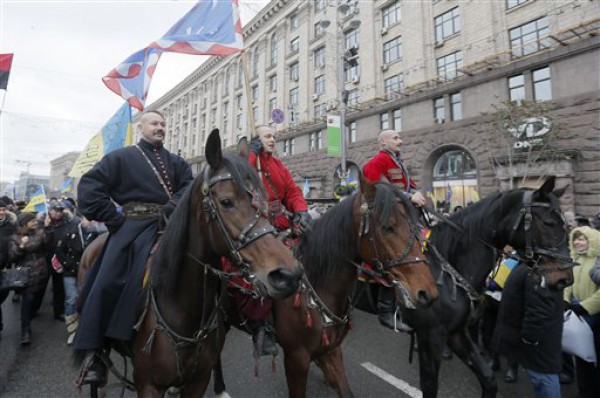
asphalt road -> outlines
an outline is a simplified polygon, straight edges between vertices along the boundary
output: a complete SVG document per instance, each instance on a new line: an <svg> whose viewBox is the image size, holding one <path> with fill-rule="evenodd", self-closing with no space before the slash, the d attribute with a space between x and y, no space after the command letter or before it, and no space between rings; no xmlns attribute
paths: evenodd
<svg viewBox="0 0 600 398"><path fill-rule="evenodd" d="M26 347L20 347L19 306L8 298L3 305L5 330L1 332L0 347L0 396L8 398L41 397L82 397L89 396L86 389L81 395L73 386L78 372L72 365L71 350L66 344L66 330L64 324L53 319L49 293L39 315L33 322L33 343ZM375 317L356 310L353 315L353 328L343 345L344 356L351 387L356 397L419 397L417 358L413 364L408 363L409 337L384 329L378 325ZM287 392L282 356L278 357L276 372L272 373L270 359L261 359L259 378L254 377L254 364L250 337L234 330L228 336L223 355L223 364L228 391L232 397L287 397ZM457 358L442 363L439 398L480 397L480 386L473 374ZM499 398L533 397L530 382L521 370L518 383L509 385L502 380L503 373L498 373ZM335 397L334 392L327 386L319 369L313 364L309 376L308 397ZM105 397L120 397L121 391L112 378L109 385L105 390ZM563 388L563 398L576 397L576 388L572 385ZM206 396L213 397L211 384ZM122 359L114 357L116 364L122 364ZM131 392L125 392L125 397L136 396Z"/></svg>

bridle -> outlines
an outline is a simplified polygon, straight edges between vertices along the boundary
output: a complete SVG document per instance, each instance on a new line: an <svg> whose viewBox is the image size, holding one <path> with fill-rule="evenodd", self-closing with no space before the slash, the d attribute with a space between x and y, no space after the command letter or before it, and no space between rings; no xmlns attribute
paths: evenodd
<svg viewBox="0 0 600 398"><path fill-rule="evenodd" d="M558 253L558 247L541 247L536 245L533 238L532 224L533 222L532 208L537 207L549 208L553 211L559 214L565 224L565 220L560 210L553 207L551 203L533 201L533 191L524 191L522 206L511 230L510 240L512 241L520 225L523 224L525 239L525 259L519 259L533 264L533 268L541 272L550 272L551 270L547 268L543 268L539 266L541 256L555 259L565 264L557 268L561 269L573 268L574 264L570 256ZM563 244L566 239L566 229L563 240L556 245L559 246Z"/></svg>

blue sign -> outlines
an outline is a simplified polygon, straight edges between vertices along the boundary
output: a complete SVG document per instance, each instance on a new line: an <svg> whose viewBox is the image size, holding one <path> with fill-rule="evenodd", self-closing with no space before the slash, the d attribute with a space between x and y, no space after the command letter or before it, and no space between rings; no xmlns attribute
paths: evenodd
<svg viewBox="0 0 600 398"><path fill-rule="evenodd" d="M285 119L285 115L284 112L280 109L273 109L271 113L271 117L274 123L279 124L283 123Z"/></svg>

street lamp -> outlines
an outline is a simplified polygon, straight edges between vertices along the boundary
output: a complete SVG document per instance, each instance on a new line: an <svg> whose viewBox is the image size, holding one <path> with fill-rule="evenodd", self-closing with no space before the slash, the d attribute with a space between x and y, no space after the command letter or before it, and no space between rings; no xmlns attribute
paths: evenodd
<svg viewBox="0 0 600 398"><path fill-rule="evenodd" d="M356 47L344 49L343 38L343 16L346 15L350 8L349 4L343 3L336 8L340 14L337 19L337 28L335 33L337 54L339 55L340 61L338 67L340 115L340 140L341 162L339 176L342 185L347 185L347 148L346 125L346 118L348 97L348 93L345 88L345 72L348 67L356 65L358 52ZM348 25L350 29L357 29L362 23L358 20L352 19ZM325 29L331 25L331 21L327 20L320 20L320 26Z"/></svg>

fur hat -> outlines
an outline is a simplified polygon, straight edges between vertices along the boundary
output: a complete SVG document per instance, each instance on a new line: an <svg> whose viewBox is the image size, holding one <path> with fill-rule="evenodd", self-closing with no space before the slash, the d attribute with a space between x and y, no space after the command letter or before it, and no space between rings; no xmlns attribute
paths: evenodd
<svg viewBox="0 0 600 398"><path fill-rule="evenodd" d="M27 212L23 212L18 215L17 220L20 227L22 227L28 223L30 221L35 219L36 217L34 213Z"/></svg>

